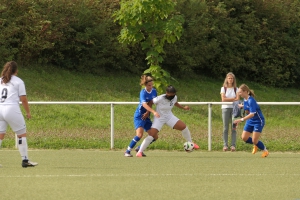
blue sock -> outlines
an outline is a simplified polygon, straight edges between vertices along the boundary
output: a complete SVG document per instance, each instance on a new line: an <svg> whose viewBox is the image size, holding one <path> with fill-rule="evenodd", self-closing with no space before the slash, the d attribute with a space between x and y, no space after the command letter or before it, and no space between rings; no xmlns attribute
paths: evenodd
<svg viewBox="0 0 300 200"><path fill-rule="evenodd" d="M256 145L259 149L264 150L265 148L264 144L262 143L264 142L258 141L258 143Z"/></svg>
<svg viewBox="0 0 300 200"><path fill-rule="evenodd" d="M131 149L135 147L133 146L137 145L135 144L141 139L137 136L135 136L130 143L126 151L128 153L130 153Z"/></svg>
<svg viewBox="0 0 300 200"><path fill-rule="evenodd" d="M252 139L250 136L246 142L245 140L246 143L253 144Z"/></svg>

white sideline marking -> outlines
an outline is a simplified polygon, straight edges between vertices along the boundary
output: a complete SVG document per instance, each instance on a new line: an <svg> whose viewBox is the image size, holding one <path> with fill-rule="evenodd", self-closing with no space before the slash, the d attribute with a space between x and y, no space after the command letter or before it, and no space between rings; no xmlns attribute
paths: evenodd
<svg viewBox="0 0 300 200"><path fill-rule="evenodd" d="M55 177L112 177L131 176L300 176L300 174L81 174L83 175L77 174L79 175L73 174L69 174L71 175L14 175L1 175L0 178L33 178L50 177L48 178Z"/></svg>

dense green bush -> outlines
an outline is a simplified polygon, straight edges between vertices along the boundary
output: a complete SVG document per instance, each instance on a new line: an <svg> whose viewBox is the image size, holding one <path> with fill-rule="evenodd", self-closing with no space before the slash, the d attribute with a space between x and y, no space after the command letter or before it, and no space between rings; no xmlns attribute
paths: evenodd
<svg viewBox="0 0 300 200"><path fill-rule="evenodd" d="M177 0L177 10L185 17L184 32L180 40L174 44L170 44L165 47L164 61L162 65L164 69L169 71L174 76L180 76L187 73L196 73L214 77L223 77L227 72L232 71L239 77L267 85L285 87L296 85L300 83L300 14L300 2L296 0L271 0L267 1L255 0L227 0L223 1L215 0ZM148 67L145 60L146 56L139 45L131 46L124 46L118 42L117 37L121 30L119 26L113 22L112 15L119 7L119 0L2 0L0 4L0 62L3 63L9 60L16 60L23 65L31 63L48 64L56 65L67 69L100 74L104 71L110 71L114 70L135 72L139 74Z"/></svg>

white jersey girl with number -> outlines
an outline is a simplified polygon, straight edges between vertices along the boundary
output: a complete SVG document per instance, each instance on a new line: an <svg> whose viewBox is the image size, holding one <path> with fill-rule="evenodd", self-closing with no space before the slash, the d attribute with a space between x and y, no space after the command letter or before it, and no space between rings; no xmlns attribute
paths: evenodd
<svg viewBox="0 0 300 200"><path fill-rule="evenodd" d="M31 116L27 98L26 93L25 85L23 81L17 76L18 71L16 62L10 61L5 64L2 71L0 81L0 143L0 148L6 132L8 124L18 137L18 148L22 158L22 167L32 167L37 165L37 163L29 161L28 156L28 149L26 135L26 126L25 121L20 108L19 104L20 100L26 112L27 118L31 118Z"/></svg>
<svg viewBox="0 0 300 200"><path fill-rule="evenodd" d="M172 112L172 108L175 106L182 109L186 110L190 110L189 106L184 106L180 105L177 101L176 89L173 86L169 85L166 90L166 94L161 95L157 97L152 100L154 102L152 103L156 105L156 110L158 113L160 117L154 117L153 123L151 128L148 132L149 135L145 138L137 154L135 155L138 157L142 157L144 151L154 139L157 140L158 138L158 132L160 131L164 124L165 124L174 129L182 131L182 134L186 141L191 142L192 142L192 140L190 132L186 124L176 117ZM197 149L200 147L198 145L194 143L194 148Z"/></svg>

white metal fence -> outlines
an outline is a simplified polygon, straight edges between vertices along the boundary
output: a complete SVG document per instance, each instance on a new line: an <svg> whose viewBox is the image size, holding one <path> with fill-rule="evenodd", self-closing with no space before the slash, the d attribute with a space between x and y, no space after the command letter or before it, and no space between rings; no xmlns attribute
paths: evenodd
<svg viewBox="0 0 300 200"><path fill-rule="evenodd" d="M44 104L48 105L52 104L65 104L70 105L68 104L85 105L110 105L111 109L111 149L115 148L114 147L114 105L138 105L139 102L74 102L61 102L54 101L50 102L29 102L29 104ZM229 102L179 102L180 104L185 105L207 105L208 107L208 151L211 151L212 137L212 125L211 121L212 113L212 106L215 105L232 104ZM258 102L259 105L300 105L300 102ZM18 144L17 139L16 137L15 145L16 149Z"/></svg>

